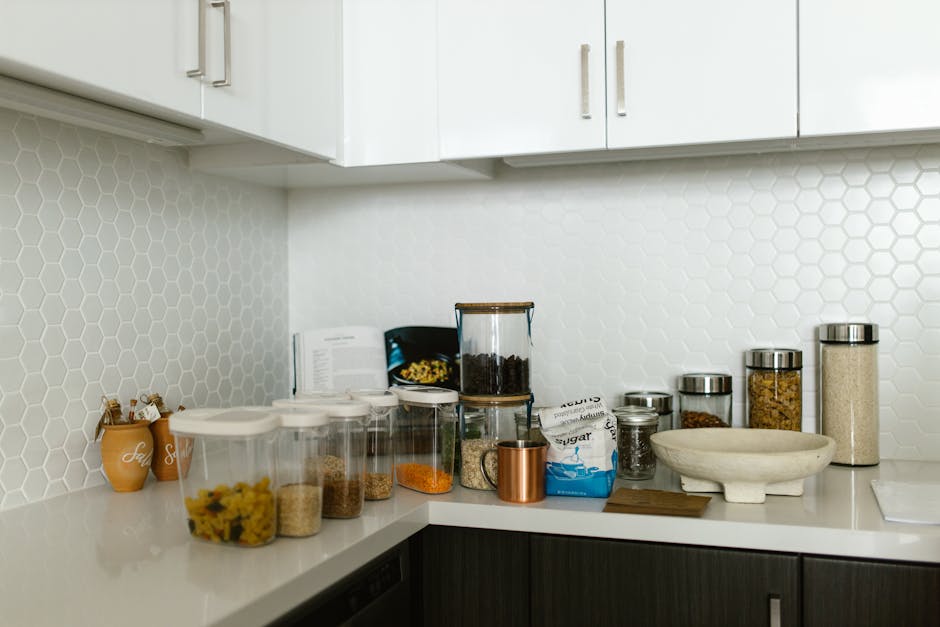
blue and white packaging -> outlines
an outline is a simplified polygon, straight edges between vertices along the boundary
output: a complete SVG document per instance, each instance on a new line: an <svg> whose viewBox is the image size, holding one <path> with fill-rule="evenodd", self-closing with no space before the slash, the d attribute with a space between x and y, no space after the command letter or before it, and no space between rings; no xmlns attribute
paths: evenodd
<svg viewBox="0 0 940 627"><path fill-rule="evenodd" d="M564 404L560 407L542 408L539 413L542 431L549 443L546 466L546 495L605 497L610 495L616 475L617 459L616 434L616 420L604 401L597 396Z"/></svg>

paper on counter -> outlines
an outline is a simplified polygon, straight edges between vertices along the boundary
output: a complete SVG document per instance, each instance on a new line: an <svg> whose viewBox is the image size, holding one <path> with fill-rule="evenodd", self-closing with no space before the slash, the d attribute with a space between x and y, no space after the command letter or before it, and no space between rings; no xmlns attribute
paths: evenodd
<svg viewBox="0 0 940 627"><path fill-rule="evenodd" d="M872 480L871 484L885 521L921 524L940 524L940 483L909 482Z"/></svg>

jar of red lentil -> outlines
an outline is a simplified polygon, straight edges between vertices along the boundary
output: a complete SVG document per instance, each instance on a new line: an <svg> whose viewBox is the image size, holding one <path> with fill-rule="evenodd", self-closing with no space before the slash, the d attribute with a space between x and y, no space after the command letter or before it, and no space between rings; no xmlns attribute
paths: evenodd
<svg viewBox="0 0 940 627"><path fill-rule="evenodd" d="M434 494L449 492L453 485L455 448L456 442L458 392L453 390L424 386L405 386L390 388L398 397L400 403L397 423L394 432L397 483L404 487L425 493Z"/></svg>

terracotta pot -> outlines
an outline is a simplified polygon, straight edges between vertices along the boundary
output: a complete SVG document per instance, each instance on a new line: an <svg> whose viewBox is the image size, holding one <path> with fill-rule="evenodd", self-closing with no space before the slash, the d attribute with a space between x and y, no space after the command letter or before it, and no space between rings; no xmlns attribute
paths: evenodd
<svg viewBox="0 0 940 627"><path fill-rule="evenodd" d="M156 478L161 481L170 481L179 479L182 470L182 477L186 477L191 463L193 447L193 438L174 436L169 430L169 417L163 417L150 423L150 430L153 438L154 452L151 468Z"/></svg>
<svg viewBox="0 0 940 627"><path fill-rule="evenodd" d="M153 451L153 439L149 429L149 421L143 420L131 424L113 425L103 425L104 433L101 446L101 454L104 473L116 492L128 492L140 490L143 486L150 468Z"/></svg>

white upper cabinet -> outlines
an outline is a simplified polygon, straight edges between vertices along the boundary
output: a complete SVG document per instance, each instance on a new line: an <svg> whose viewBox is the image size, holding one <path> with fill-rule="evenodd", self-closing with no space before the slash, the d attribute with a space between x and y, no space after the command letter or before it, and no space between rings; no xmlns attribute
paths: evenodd
<svg viewBox="0 0 940 627"><path fill-rule="evenodd" d="M604 0L438 0L438 55L440 158L451 159L590 150L605 148L604 47Z"/></svg>
<svg viewBox="0 0 940 627"><path fill-rule="evenodd" d="M21 79L65 90L74 89L88 96L103 99L116 96L120 104L137 102L146 105L154 105L192 116L199 117L201 106L200 84L187 76L187 72L197 66L198 0L97 0L1 0L0 5L0 74L9 74Z"/></svg>
<svg viewBox="0 0 940 627"><path fill-rule="evenodd" d="M877 2L873 0L844 0L804 1L800 2L800 91L801 135L805 136L910 130L940 128L940 4L935 0L897 0L893 2Z"/></svg>
<svg viewBox="0 0 940 627"><path fill-rule="evenodd" d="M795 137L797 128L797 0L606 0L607 109L608 115L607 148L630 148Z"/></svg>

